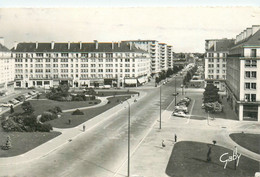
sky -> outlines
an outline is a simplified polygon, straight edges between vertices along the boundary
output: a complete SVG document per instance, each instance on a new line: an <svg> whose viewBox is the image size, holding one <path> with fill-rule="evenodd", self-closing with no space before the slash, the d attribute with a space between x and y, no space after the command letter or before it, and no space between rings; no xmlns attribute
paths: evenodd
<svg viewBox="0 0 260 177"><path fill-rule="evenodd" d="M157 40L172 45L174 52L204 52L205 44L205 39L234 38L243 30L254 25L260 25L260 7L256 1L250 0L223 1L221 0L214 4L206 3L206 1L190 1L186 0L180 1L159 0L161 1L149 0L142 0L124 1L116 0L106 1L102 0L92 1L87 1L79 0L74 2L65 0L26 1L26 0L10 0L0 2L0 36L4 37L5 41L5 45L9 48L13 47L14 41L21 42L49 42L53 41L60 42L80 42L78 41L89 42L96 40L103 42L107 42L125 40L135 40L139 39L148 40Z"/></svg>

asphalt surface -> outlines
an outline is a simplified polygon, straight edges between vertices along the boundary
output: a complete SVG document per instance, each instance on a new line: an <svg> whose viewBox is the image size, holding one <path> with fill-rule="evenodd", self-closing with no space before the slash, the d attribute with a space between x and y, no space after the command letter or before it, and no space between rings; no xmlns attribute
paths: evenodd
<svg viewBox="0 0 260 177"><path fill-rule="evenodd" d="M10 176L43 177L50 176L87 177L106 177L113 176L124 163L127 157L127 144L128 126L127 122L128 114L128 104L124 102L125 106L124 110L85 133L53 152L39 159L29 162L20 164L10 165L0 167L0 176ZM135 149L136 147L159 116L159 88L153 88L144 90L147 94L144 98L131 105L131 149ZM175 97L171 95L174 91L175 82L173 79L171 82L161 87L162 95L162 111L165 110ZM177 87L179 87L181 83L181 78L177 78ZM126 176L126 174L117 174L119 175Z"/></svg>

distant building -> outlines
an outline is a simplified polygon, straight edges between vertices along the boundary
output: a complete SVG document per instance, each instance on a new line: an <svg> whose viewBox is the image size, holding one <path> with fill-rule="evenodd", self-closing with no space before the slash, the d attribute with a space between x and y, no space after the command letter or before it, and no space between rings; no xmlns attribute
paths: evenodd
<svg viewBox="0 0 260 177"><path fill-rule="evenodd" d="M165 43L159 43L158 41L154 40L128 40L130 41L126 41L126 42L135 44L136 47L142 49L146 51L150 54L151 62L151 73L156 74L157 74L163 70L166 71L170 68L173 68L173 54L172 56L173 51L172 46L168 45Z"/></svg>
<svg viewBox="0 0 260 177"><path fill-rule="evenodd" d="M234 43L234 39L207 39L205 43L205 50L206 50L204 59L205 69L205 79L206 83L212 83L220 89L220 90L225 91L225 86L226 74L227 70L226 63L227 56L229 52L230 47L235 44Z"/></svg>
<svg viewBox="0 0 260 177"><path fill-rule="evenodd" d="M4 38L0 38L0 93L12 92L14 88L14 59L11 58L11 52L8 48L4 46Z"/></svg>
<svg viewBox="0 0 260 177"><path fill-rule="evenodd" d="M75 43L68 42L66 43L55 43L54 41L50 43L40 43L36 42L32 43L18 43L12 50L15 61L15 87L19 87L23 88L34 87L48 88L59 84L60 83L66 83L73 87L103 87L104 85L117 86L137 86L146 82L147 82L150 75L150 57L148 52L138 48L133 43L119 42L101 43L97 41L86 43L79 42Z"/></svg>
<svg viewBox="0 0 260 177"><path fill-rule="evenodd" d="M260 25L255 25L250 28L246 29L236 36L235 45L229 50L229 54L227 60L227 77L226 81L227 89L227 97L230 104L232 108L237 114L239 116L239 120L256 120L260 121L260 39Z"/></svg>

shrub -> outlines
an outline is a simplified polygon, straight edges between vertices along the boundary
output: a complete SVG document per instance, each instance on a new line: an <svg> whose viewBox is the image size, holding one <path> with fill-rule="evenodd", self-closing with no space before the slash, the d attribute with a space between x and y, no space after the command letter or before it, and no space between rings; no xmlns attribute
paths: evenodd
<svg viewBox="0 0 260 177"><path fill-rule="evenodd" d="M58 118L57 114L55 113L50 112L46 111L44 112L43 113L40 119L41 122L44 122Z"/></svg>
<svg viewBox="0 0 260 177"><path fill-rule="evenodd" d="M84 115L84 113L78 109L76 109L73 113L72 111L72 115Z"/></svg>
<svg viewBox="0 0 260 177"><path fill-rule="evenodd" d="M52 126L49 124L44 124L38 123L36 126L36 130L40 132L50 132L50 130L53 130Z"/></svg>

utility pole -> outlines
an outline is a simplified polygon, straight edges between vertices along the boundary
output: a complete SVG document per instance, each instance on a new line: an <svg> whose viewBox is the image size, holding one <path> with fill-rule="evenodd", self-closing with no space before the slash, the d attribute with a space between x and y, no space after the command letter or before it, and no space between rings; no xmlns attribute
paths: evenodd
<svg viewBox="0 0 260 177"><path fill-rule="evenodd" d="M176 75L175 78L175 107L176 105L176 97L177 96L176 89Z"/></svg>
<svg viewBox="0 0 260 177"><path fill-rule="evenodd" d="M163 86L160 86L160 116L159 129L161 129L161 87Z"/></svg>

